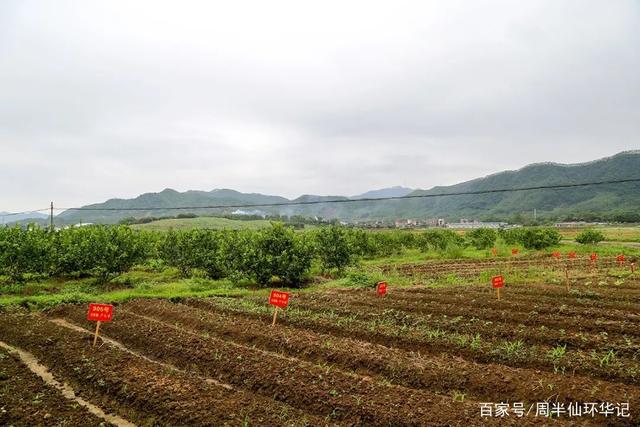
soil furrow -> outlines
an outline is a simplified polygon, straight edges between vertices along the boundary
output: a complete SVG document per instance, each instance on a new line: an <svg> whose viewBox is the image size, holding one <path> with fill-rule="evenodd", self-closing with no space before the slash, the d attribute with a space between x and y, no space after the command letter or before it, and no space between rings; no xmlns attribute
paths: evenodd
<svg viewBox="0 0 640 427"><path fill-rule="evenodd" d="M290 309L286 319L281 323L319 332L366 341L391 347L396 347L406 350L436 355L452 353L467 360L482 363L494 363L499 362L512 367L523 367L554 371L560 367L546 357L553 348L546 346L526 347L514 342L493 343L481 340L475 349L473 340L471 336L448 335L439 330L422 331L409 328L402 329L374 322L362 322L353 317L342 317L321 313L296 312ZM616 364L602 365L593 355L577 350L571 353L571 358L563 358L561 367L567 372L596 376L602 379L620 381L630 384L638 384L638 362L621 358L615 360ZM246 310L241 307L228 307L221 299L203 300L188 299L185 304L207 310L229 310L267 321L270 316L268 311L259 312Z"/></svg>
<svg viewBox="0 0 640 427"><path fill-rule="evenodd" d="M507 393L513 400L528 401L541 401L549 398L549 391L545 384L554 384L554 399L568 402L598 400L611 401L622 395L632 398L632 406L640 402L640 387L605 382L580 376L559 375L527 369L511 368L494 364L482 365L451 356L437 356L431 357L346 338L303 330L281 325L273 329L264 328L264 323L245 316L227 313L211 312L164 301L138 301L127 305L128 309L196 331L202 331L249 345L255 345L273 351L281 351L289 355L300 355L317 363L335 364L370 376L379 375L395 383L415 388L426 388L433 391L450 394L463 393L476 400L485 401L499 401ZM597 396L593 395L592 390L597 390Z"/></svg>
<svg viewBox="0 0 640 427"><path fill-rule="evenodd" d="M14 348L0 341L0 407L0 425L10 426L25 425L43 425L72 426L76 425L99 426L104 423L106 417L99 417L80 405L77 398L65 397L61 391L62 383L44 380L45 370L42 366L37 368L38 374L32 371Z"/></svg>
<svg viewBox="0 0 640 427"><path fill-rule="evenodd" d="M201 381L197 377L168 370L108 344L96 347L91 347L91 337L26 313L15 313L10 315L3 315L0 324L0 333L7 342L29 351L50 367L54 374L62 378L73 387L77 394L95 402L101 402L101 406L140 425L174 425L178 426L237 425L247 422L260 425L323 425L325 421L286 405L243 392L233 391Z"/></svg>
<svg viewBox="0 0 640 427"><path fill-rule="evenodd" d="M450 398L419 390L377 383L369 378L346 373L330 366L321 367L295 358L285 357L213 337L186 331L158 320L153 321L119 308L119 321L103 326L105 334L140 352L201 375L205 375L286 403L318 415L343 422L373 425L399 425L412 424L419 420L446 423L477 418L477 406L471 402L455 402ZM79 322L84 318L80 310L69 310L66 317ZM58 310L55 315L63 314Z"/></svg>

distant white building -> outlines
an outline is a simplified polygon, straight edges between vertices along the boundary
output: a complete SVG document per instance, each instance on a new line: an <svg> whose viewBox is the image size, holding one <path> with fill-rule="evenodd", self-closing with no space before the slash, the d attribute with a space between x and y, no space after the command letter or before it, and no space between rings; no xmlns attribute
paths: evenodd
<svg viewBox="0 0 640 427"><path fill-rule="evenodd" d="M264 211L258 210L256 210L246 211L238 209L234 211L233 210L232 215L254 216L260 216L264 218L268 215Z"/></svg>
<svg viewBox="0 0 640 427"><path fill-rule="evenodd" d="M415 227L419 225L419 221L415 219L396 219L394 223L396 228L408 228Z"/></svg>
<svg viewBox="0 0 640 427"><path fill-rule="evenodd" d="M475 221L471 222L465 219L465 222L455 223L450 223L446 225L447 228L456 229L469 229L486 228L497 229L506 227L508 224L505 222L483 222Z"/></svg>
<svg viewBox="0 0 640 427"><path fill-rule="evenodd" d="M558 228L574 228L589 227L602 225L606 225L606 223L601 223L597 222L595 223L591 222L579 221L575 221L573 222L563 222L555 223L554 226Z"/></svg>

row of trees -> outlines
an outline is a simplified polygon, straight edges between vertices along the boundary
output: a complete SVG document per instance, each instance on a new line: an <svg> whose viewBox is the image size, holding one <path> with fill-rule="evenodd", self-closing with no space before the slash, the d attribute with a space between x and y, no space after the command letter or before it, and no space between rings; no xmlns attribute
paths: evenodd
<svg viewBox="0 0 640 427"><path fill-rule="evenodd" d="M454 231L443 229L429 230L419 233L401 231L385 232L372 232L333 225L305 232L298 232L280 223L273 223L271 227L257 231L218 231L203 229L165 232L136 231L124 226L90 226L51 231L37 227L0 229L0 273L18 281L28 274L55 276L95 276L102 281L107 281L136 265L152 260L161 260L163 264L177 268L185 276L189 276L197 269L213 279L230 278L235 281L245 279L267 285L275 276L290 285L300 284L306 279L314 263L323 271L341 270L362 258L375 258L399 254L409 248L436 252L459 251L468 246L483 249L492 248L499 236L509 244L521 244L527 248L540 249L557 244L561 237L554 229L517 229L499 232L489 229L476 229L467 232L464 237Z"/></svg>
<svg viewBox="0 0 640 427"><path fill-rule="evenodd" d="M25 229L19 227L9 228L0 228L0 273L9 276L12 280L20 281L28 274L57 276L74 275L94 275L104 281L128 270L136 264L144 262L152 253L154 236L150 233L136 232L127 227L94 226L68 229L52 232L34 225L31 225Z"/></svg>

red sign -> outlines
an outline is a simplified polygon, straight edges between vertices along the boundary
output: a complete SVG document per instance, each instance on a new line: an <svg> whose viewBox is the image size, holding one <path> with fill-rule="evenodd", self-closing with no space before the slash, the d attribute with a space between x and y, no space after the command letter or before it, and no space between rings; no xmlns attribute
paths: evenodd
<svg viewBox="0 0 640 427"><path fill-rule="evenodd" d="M616 259L619 265L620 264L624 264L625 260L625 256L622 254L621 254L617 256Z"/></svg>
<svg viewBox="0 0 640 427"><path fill-rule="evenodd" d="M269 304L277 307L284 308L288 306L289 293L280 291L272 290L269 299Z"/></svg>
<svg viewBox="0 0 640 427"><path fill-rule="evenodd" d="M590 256L591 261L596 261L598 259L598 255L596 253L592 253Z"/></svg>
<svg viewBox="0 0 640 427"><path fill-rule="evenodd" d="M92 321L108 322L112 320L113 312L113 305L103 304L89 303L89 310L87 316L87 320Z"/></svg>
<svg viewBox="0 0 640 427"><path fill-rule="evenodd" d="M511 251L512 255L517 255L519 253L519 249L515 248L514 247Z"/></svg>
<svg viewBox="0 0 640 427"><path fill-rule="evenodd" d="M561 256L560 252L558 251L554 251L552 254L553 257L559 259Z"/></svg>
<svg viewBox="0 0 640 427"><path fill-rule="evenodd" d="M495 288L503 288L504 286L504 279L502 275L500 275L492 277L492 287Z"/></svg>
<svg viewBox="0 0 640 427"><path fill-rule="evenodd" d="M382 281L377 283L377 295L379 296L383 296L386 294L387 290L387 282Z"/></svg>
<svg viewBox="0 0 640 427"><path fill-rule="evenodd" d="M571 259L575 259L576 257L576 252L573 251L568 253L568 258Z"/></svg>

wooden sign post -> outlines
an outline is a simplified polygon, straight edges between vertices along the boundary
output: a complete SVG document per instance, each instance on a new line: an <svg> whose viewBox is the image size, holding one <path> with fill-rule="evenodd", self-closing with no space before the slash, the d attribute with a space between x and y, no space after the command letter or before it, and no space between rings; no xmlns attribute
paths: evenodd
<svg viewBox="0 0 640 427"><path fill-rule="evenodd" d="M493 256L496 257L497 255L497 248L493 247L491 250Z"/></svg>
<svg viewBox="0 0 640 427"><path fill-rule="evenodd" d="M101 322L108 322L112 320L113 314L113 305L104 304L90 303L89 306L89 310L87 316L87 320L92 321L96 321L96 328L93 343L94 348L97 342Z"/></svg>
<svg viewBox="0 0 640 427"><path fill-rule="evenodd" d="M556 268L559 264L561 260L561 255L559 251L555 251L552 253L552 257L556 260L555 266L552 267L552 269L556 269Z"/></svg>
<svg viewBox="0 0 640 427"><path fill-rule="evenodd" d="M269 304L275 306L274 311L273 320L271 326L275 326L277 318L278 310L280 308L284 309L288 306L289 293L280 291L272 290L269 299Z"/></svg>
<svg viewBox="0 0 640 427"><path fill-rule="evenodd" d="M598 257L597 253L591 253L590 258L592 273L595 273L595 269L597 268L597 261Z"/></svg>
<svg viewBox="0 0 640 427"><path fill-rule="evenodd" d="M625 262L625 258L624 254L621 254L617 256L616 259L618 266L623 266Z"/></svg>
<svg viewBox="0 0 640 427"><path fill-rule="evenodd" d="M502 275L499 275L497 276L492 277L492 287L497 290L496 291L497 299L500 300L500 289L504 287L504 279Z"/></svg>
<svg viewBox="0 0 640 427"><path fill-rule="evenodd" d="M574 267L573 266L573 262L576 257L576 252L574 251L570 251L567 255L568 261L566 267L565 274L567 282L567 290L569 293L569 269Z"/></svg>
<svg viewBox="0 0 640 427"><path fill-rule="evenodd" d="M378 297L382 297L386 295L387 291L387 282L385 281L380 281L382 282L378 282L376 288L376 293Z"/></svg>

